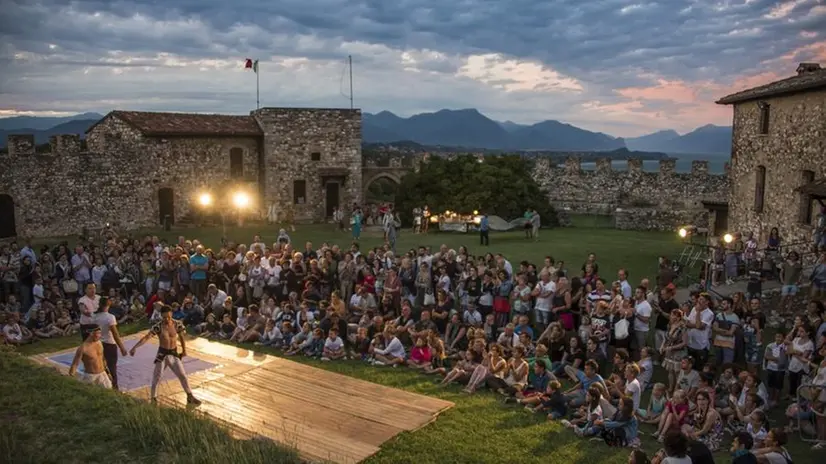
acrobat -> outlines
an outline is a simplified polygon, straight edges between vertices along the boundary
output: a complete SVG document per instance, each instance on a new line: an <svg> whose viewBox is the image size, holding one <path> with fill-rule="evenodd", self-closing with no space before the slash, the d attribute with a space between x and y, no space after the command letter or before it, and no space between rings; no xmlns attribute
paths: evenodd
<svg viewBox="0 0 826 464"><path fill-rule="evenodd" d="M187 403L195 406L200 405L201 401L195 398L190 388L182 360L186 355L186 347L184 338L185 328L182 322L172 319L172 308L166 304L160 310L161 320L150 328L149 332L130 350L130 355L134 356L137 349L145 343L153 336L158 336L159 349L154 361L154 370L150 390L151 402L157 403L157 388L167 366L177 377L187 395ZM177 352L177 344L180 339L181 353Z"/></svg>
<svg viewBox="0 0 826 464"><path fill-rule="evenodd" d="M112 389L112 382L106 367L101 336L102 336L100 326L90 330L86 338L77 350L69 370L69 376L74 377L77 372L77 368L82 360L83 366L83 371L79 376L82 381L103 387L108 389Z"/></svg>

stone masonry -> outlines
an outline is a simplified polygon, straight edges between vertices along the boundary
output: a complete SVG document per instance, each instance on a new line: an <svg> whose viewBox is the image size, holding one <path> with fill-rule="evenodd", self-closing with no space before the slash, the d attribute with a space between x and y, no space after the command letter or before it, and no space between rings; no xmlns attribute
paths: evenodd
<svg viewBox="0 0 826 464"><path fill-rule="evenodd" d="M263 108L252 113L264 132L263 143L266 162L265 168L264 195L268 203L291 206L296 221L303 222L321 221L328 216L327 188L338 189L339 206L348 207L362 200L361 119L361 110L337 109ZM304 196L297 190L303 181Z"/></svg>
<svg viewBox="0 0 826 464"><path fill-rule="evenodd" d="M731 169L732 188L729 203L729 220L733 231L753 232L764 239L773 227L777 227L786 244L811 240L814 222L820 205L810 197L795 191L798 187L826 176L826 69L820 77L823 83L821 89L749 100L734 103L733 147ZM761 108L764 104L769 106L768 131L761 130ZM764 174L762 210L757 200L759 179L761 170ZM813 76L800 76L809 79Z"/></svg>
<svg viewBox="0 0 826 464"><path fill-rule="evenodd" d="M86 228L97 228L108 222L127 229L151 228L160 225L161 190L171 189L174 218L181 219L198 207L197 200L200 193L209 192L217 197L221 187L230 184L248 191L254 202L253 210L264 211L272 203L281 211L293 206L292 188L295 180L306 180L307 199L300 205L295 205L296 220L323 220L325 216L324 182L341 182L339 206L361 201L361 168L360 111L347 110L263 108L249 116L191 115L168 113L144 113L112 112L90 129L87 135L87 151L82 152L78 134L52 136L50 153L36 154L32 135L9 135L8 153L0 155L0 161L9 168L0 170L0 196L7 195L14 200L14 211L0 211L0 221L7 221L13 213L17 236L35 237L73 235ZM312 161L314 153L320 153L320 161ZM250 121L236 121L232 118L245 118Z"/></svg>
<svg viewBox="0 0 826 464"><path fill-rule="evenodd" d="M675 173L675 160L661 160L659 172L644 172L641 159L628 159L628 171L612 171L610 159L597 159L595 171L583 171L578 158L568 158L563 166L554 165L547 159L537 159L533 174L534 179L547 191L549 200L555 207L576 214L610 215L615 217L617 227L647 230L674 230L681 225L693 224L702 227L708 225L708 215L703 206L703 201L725 201L729 191L729 176L709 174L707 161L693 161L691 173Z"/></svg>

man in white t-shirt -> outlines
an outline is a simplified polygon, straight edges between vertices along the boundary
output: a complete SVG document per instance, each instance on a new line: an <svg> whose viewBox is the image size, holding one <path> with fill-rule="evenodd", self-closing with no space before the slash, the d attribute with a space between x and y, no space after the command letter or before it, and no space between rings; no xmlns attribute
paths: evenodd
<svg viewBox="0 0 826 464"><path fill-rule="evenodd" d="M92 329L98 326L95 320L95 314L99 309L101 297L96 294L96 287L94 283L88 283L85 288L85 294L78 301L78 305L80 312L80 316L79 320L80 326L80 332L81 338L85 341L91 329Z"/></svg>
<svg viewBox="0 0 826 464"><path fill-rule="evenodd" d="M714 313L709 307L709 296L703 292L697 299L697 302L685 319L688 330L688 353L694 360L693 369L700 371L704 367L709 357L710 339L711 328L715 317Z"/></svg>
<svg viewBox="0 0 826 464"><path fill-rule="evenodd" d="M635 310L633 327L636 345L634 348L636 353L636 358L639 359L642 348L646 346L647 338L650 327L650 320L653 311L651 306L646 297L646 289L643 287L638 287L635 291Z"/></svg>
<svg viewBox="0 0 826 464"><path fill-rule="evenodd" d="M552 303L552 299L556 290L556 284L552 281L549 272L543 271L540 275L540 280L536 285L531 294L536 298L535 308L536 322L540 331L544 331L545 327L550 323Z"/></svg>

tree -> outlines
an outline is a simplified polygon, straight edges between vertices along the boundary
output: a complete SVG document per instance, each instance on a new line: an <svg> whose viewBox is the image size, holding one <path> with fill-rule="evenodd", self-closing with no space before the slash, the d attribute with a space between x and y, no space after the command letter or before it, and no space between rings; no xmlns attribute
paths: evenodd
<svg viewBox="0 0 826 464"><path fill-rule="evenodd" d="M536 209L542 218L543 225L557 225L556 212L547 200L547 195L531 176L532 162L516 155L486 156L482 163L474 156L464 155L453 158L433 157L421 164L419 172L412 172L403 177L396 199L397 209L405 222L410 223L413 208L428 205L432 212L437 213L447 210L468 214L475 210L510 220L521 217L527 208Z"/></svg>

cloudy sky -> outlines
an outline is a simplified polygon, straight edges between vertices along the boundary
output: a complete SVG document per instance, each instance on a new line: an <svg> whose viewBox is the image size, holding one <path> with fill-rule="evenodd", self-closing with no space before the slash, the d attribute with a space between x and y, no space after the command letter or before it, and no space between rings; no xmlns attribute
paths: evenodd
<svg viewBox="0 0 826 464"><path fill-rule="evenodd" d="M707 123L730 125L730 108L715 106L712 101L728 93L791 75L799 61L826 61L826 0L668 0L656 1L634 0L172 0L0 0L0 116L61 114L118 109L202 112L246 113L255 107L255 74L243 68L244 58L260 59L261 106L348 107L347 55L352 55L356 106L370 112L389 110L404 116L446 108L476 108L494 119L529 123L552 118L619 136L632 136L670 127L682 133Z"/></svg>

